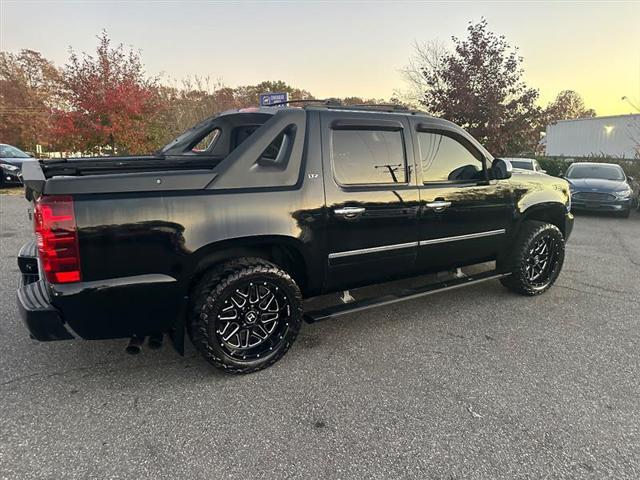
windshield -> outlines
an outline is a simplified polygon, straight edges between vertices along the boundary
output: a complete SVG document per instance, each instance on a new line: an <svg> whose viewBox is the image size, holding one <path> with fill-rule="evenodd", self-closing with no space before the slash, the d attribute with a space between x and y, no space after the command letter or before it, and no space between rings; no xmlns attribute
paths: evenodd
<svg viewBox="0 0 640 480"><path fill-rule="evenodd" d="M9 145L0 145L0 158L30 158L29 155L14 147Z"/></svg>
<svg viewBox="0 0 640 480"><path fill-rule="evenodd" d="M601 165L578 165L574 164L567 171L566 177L570 179L595 179L618 180L624 180L624 174L620 166L614 165L609 165L605 164Z"/></svg>
<svg viewBox="0 0 640 480"><path fill-rule="evenodd" d="M514 168L530 170L533 170L533 163L531 162L526 161L510 160L510 162Z"/></svg>

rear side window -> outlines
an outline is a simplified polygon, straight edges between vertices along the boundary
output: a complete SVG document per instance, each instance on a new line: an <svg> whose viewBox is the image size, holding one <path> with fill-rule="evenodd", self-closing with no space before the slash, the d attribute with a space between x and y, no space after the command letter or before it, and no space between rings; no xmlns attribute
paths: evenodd
<svg viewBox="0 0 640 480"><path fill-rule="evenodd" d="M220 135L220 129L216 128L204 136L192 149L193 153L203 153L209 151L213 146L218 139Z"/></svg>
<svg viewBox="0 0 640 480"><path fill-rule="evenodd" d="M402 131L364 130L349 130L332 130L332 158L335 178L338 183L346 185L407 183L406 165L406 158Z"/></svg>
<svg viewBox="0 0 640 480"><path fill-rule="evenodd" d="M454 138L435 132L418 132L418 138L424 183L468 182L484 179L483 164L467 147Z"/></svg>

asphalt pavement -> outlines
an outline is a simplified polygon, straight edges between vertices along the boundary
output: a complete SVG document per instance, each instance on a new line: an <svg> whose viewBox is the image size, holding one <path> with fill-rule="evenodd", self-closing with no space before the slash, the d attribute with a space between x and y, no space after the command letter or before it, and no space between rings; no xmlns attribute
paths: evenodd
<svg viewBox="0 0 640 480"><path fill-rule="evenodd" d="M137 479L370 478L471 479L502 478L640 478L640 213L628 219L579 215L567 249L565 267L556 285L544 295L530 299L510 293L495 281L347 316L314 325L304 325L300 337L285 358L268 370L245 376L225 376L212 368L189 346L183 359L168 346L133 357L125 355L126 340L39 343L29 338L14 301L20 275L14 258L20 246L32 235L23 197L0 194L0 479Z"/></svg>

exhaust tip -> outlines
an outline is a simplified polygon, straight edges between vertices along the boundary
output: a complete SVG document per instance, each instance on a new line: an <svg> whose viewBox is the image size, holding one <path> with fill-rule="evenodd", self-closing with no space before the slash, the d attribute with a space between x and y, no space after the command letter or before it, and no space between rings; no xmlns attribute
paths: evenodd
<svg viewBox="0 0 640 480"><path fill-rule="evenodd" d="M130 339L129 343L125 349L125 352L131 355L136 355L142 353L142 345L144 341L144 337L137 337L135 336Z"/></svg>
<svg viewBox="0 0 640 480"><path fill-rule="evenodd" d="M157 350L161 348L163 343L163 335L161 334L155 334L148 337L148 347L154 350Z"/></svg>

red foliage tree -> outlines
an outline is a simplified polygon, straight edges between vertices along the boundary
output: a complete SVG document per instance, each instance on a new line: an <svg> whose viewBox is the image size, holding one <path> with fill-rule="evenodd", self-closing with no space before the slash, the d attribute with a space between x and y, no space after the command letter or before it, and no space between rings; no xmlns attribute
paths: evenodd
<svg viewBox="0 0 640 480"><path fill-rule="evenodd" d="M424 88L420 102L431 112L461 125L482 142L488 150L497 155L514 154L534 150L538 142L538 128L540 109L536 104L538 93L536 89L529 88L523 80L522 58L517 54L517 49L510 46L504 37L489 31L487 21L483 19L477 23L470 23L467 30L467 37L463 39L453 37L454 47L452 52L438 51L437 57L417 66L420 85Z"/></svg>
<svg viewBox="0 0 640 480"><path fill-rule="evenodd" d="M103 32L98 38L99 42L95 56L84 54L81 59L72 49L69 62L63 70L65 85L68 91L68 108L58 110L54 116L53 128L59 144L66 149L71 148L82 151L91 151L97 146L109 147L111 154L148 152L157 146L160 129L158 124L162 107L158 90L157 79L146 77L138 51L132 50L126 51L121 44L113 49L107 33Z"/></svg>

